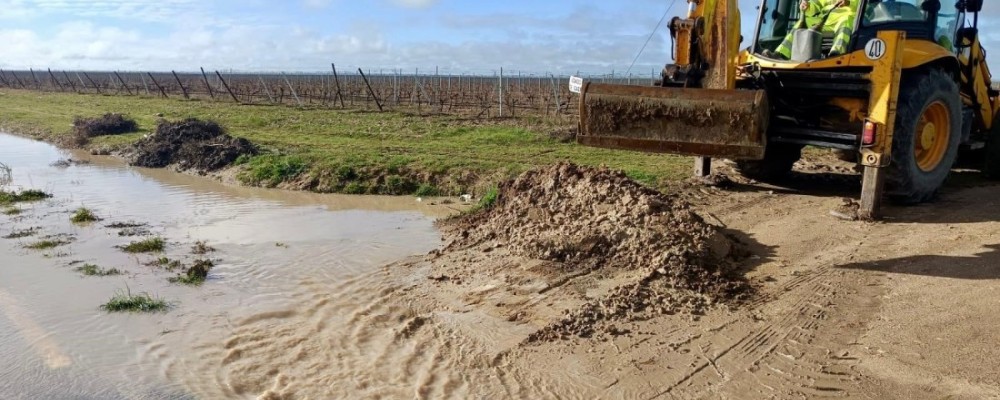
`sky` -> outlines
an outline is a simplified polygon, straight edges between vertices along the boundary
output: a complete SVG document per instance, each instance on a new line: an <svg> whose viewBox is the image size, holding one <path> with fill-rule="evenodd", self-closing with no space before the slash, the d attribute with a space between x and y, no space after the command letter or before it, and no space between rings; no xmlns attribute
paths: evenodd
<svg viewBox="0 0 1000 400"><path fill-rule="evenodd" d="M333 62L341 69L394 70L429 72L492 74L502 68L508 73L540 74L545 73L622 74L626 72L669 6L669 16L684 14L687 0L517 0L495 1L471 0L117 0L0 0L0 68L11 69L164 70L193 71L201 67L212 70L313 72L326 71ZM650 76L671 59L668 32L661 25L630 72L637 76ZM744 37L752 37L749 28L756 13L756 1L743 1ZM1000 20L1000 4L987 4L982 25L987 28ZM1000 63L1000 35L984 28L986 49L994 48Z"/></svg>

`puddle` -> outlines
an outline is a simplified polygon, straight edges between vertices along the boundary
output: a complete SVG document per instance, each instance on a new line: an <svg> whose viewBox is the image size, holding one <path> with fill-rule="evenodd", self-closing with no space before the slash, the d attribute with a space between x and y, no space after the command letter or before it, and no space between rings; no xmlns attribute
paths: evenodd
<svg viewBox="0 0 1000 400"><path fill-rule="evenodd" d="M13 168L13 187L42 189L55 195L48 201L18 205L24 212L15 216L0 215L0 235L40 226L37 236L0 240L0 374L0 398L57 398L146 399L256 396L235 386L219 364L205 361L206 356L223 350L231 333L241 326L259 324L262 317L293 317L301 302L337 300L336 292L357 277L395 260L430 251L439 245L440 237L432 224L435 218L454 212L446 206L432 206L410 197L366 197L327 195L227 186L209 179L166 171L127 167L118 159L65 152L47 144L0 133L0 161ZM169 312L156 314L107 314L98 308L118 290L150 293L174 304ZM176 286L166 280L176 274L146 264L162 256L188 263L207 256L217 262L203 287ZM163 255L128 255L116 248L144 236L123 236L106 225L134 221L147 225L134 231L164 238L168 245ZM124 270L124 276L85 277L73 270L76 261ZM46 235L72 238L69 244L46 250L28 250L23 247ZM82 205L94 211L103 221L83 226L71 224L70 213ZM201 240L218 250L203 256L191 254L191 245ZM67 157L90 162L58 167L51 164ZM307 315L311 324L338 317ZM325 299L301 297L323 293L332 294ZM345 307L364 300L345 297Z"/></svg>

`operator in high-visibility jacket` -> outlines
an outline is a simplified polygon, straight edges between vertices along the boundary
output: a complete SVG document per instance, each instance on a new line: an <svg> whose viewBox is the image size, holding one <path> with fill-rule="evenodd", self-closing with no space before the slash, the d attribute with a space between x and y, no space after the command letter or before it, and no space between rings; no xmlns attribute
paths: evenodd
<svg viewBox="0 0 1000 400"><path fill-rule="evenodd" d="M833 44L829 54L834 55L846 54L857 15L857 3L851 0L801 0L799 7L804 16L805 27L813 28L820 24L819 31L824 34L833 33ZM786 36L784 40L771 55L777 54L786 59L791 57L794 30ZM829 14L824 23L824 15ZM799 28L803 28L800 23Z"/></svg>

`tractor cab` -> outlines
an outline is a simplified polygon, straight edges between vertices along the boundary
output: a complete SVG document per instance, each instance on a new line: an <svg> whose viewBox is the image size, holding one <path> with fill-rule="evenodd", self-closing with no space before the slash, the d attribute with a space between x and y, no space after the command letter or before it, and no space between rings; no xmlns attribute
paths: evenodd
<svg viewBox="0 0 1000 400"><path fill-rule="evenodd" d="M917 0L850 0L849 6L834 8L836 0L812 0L809 9L805 12L800 11L800 0L762 0L755 39L751 49L753 54L780 61L804 62L834 57L865 49L866 44L877 37L880 31L905 31L908 39L920 39L930 41L938 44L951 52L959 52L960 35L968 12L977 15L983 1ZM813 47L812 59L794 59L788 49L791 45ZM815 41L815 43L794 43L798 34L800 41ZM799 29L811 30L811 36L807 32L797 33ZM839 35L847 35L840 38L841 43L836 43Z"/></svg>

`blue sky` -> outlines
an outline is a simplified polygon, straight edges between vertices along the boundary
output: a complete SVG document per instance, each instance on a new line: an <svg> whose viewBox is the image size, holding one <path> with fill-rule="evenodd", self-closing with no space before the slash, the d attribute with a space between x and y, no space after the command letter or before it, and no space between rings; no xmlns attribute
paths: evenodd
<svg viewBox="0 0 1000 400"><path fill-rule="evenodd" d="M325 71L331 61L344 70L357 68L412 71L416 68L457 73L491 73L501 67L514 73L624 72L672 0L600 1L596 0L500 1L414 0L294 0L278 1L256 0L0 0L0 68L108 69L127 70L195 70L201 66L210 69L252 71ZM670 59L666 30L662 26L632 72L646 77ZM743 1L745 17L755 14L755 2ZM677 0L671 15L683 14L687 1ZM1000 45L1000 34L986 36L988 44ZM987 13L1000 16L1000 10L991 10L987 4Z"/></svg>

